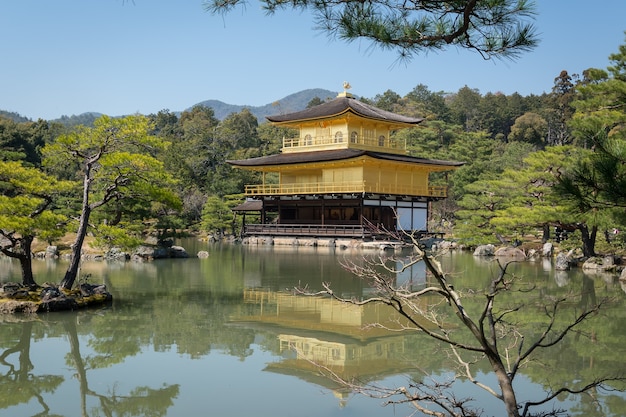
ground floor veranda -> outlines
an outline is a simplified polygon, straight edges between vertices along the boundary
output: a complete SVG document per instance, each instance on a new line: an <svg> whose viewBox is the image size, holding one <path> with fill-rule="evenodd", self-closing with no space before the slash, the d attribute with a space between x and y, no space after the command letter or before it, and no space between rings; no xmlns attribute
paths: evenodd
<svg viewBox="0 0 626 417"><path fill-rule="evenodd" d="M433 198L401 195L341 194L288 196L265 196L250 200L233 210L243 214L242 236L261 236L344 237L365 239L380 236L386 231L404 231L420 235L428 235L429 205Z"/></svg>

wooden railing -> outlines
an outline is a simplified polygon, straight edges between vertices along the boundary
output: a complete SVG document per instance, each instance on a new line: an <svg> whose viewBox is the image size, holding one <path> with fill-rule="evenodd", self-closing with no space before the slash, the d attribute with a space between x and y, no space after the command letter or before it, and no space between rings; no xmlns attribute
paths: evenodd
<svg viewBox="0 0 626 417"><path fill-rule="evenodd" d="M365 228L359 225L336 225L292 224L245 224L244 235L251 235L291 236L341 237L347 237L362 238L372 235Z"/></svg>
<svg viewBox="0 0 626 417"><path fill-rule="evenodd" d="M370 193L403 195L435 197L445 198L447 195L447 187L441 186L406 186L394 184L384 184L378 183L368 184L364 181L350 181L346 182L337 182L327 183L323 182L305 183L271 184L245 185L245 195L287 195L310 194L330 194L353 193L361 193L365 192Z"/></svg>
<svg viewBox="0 0 626 417"><path fill-rule="evenodd" d="M382 232L378 233L376 230L358 225L331 225L309 224L246 224L242 233L246 236L279 236L302 237L316 237L321 238L325 237L346 238L355 238L359 239L368 238L378 238L389 239L389 234ZM437 233L421 231L415 231L415 238L436 237L443 238L443 233Z"/></svg>
<svg viewBox="0 0 626 417"><path fill-rule="evenodd" d="M375 148L399 151L406 151L406 143L404 139L388 138L383 139L367 135L369 136L360 136L354 139L343 137L339 139L333 136L298 137L292 138L283 138L283 149L288 152L291 148L306 148L310 150L313 148L327 148L331 145L348 144L357 145L361 145L366 148L377 149Z"/></svg>

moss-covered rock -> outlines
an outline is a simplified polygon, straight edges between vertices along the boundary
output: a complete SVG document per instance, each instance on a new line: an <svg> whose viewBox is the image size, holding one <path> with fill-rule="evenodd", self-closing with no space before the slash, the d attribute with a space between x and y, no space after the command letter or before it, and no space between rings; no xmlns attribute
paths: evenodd
<svg viewBox="0 0 626 417"><path fill-rule="evenodd" d="M31 314L45 312L75 310L89 307L103 305L112 302L112 296L103 285L81 284L78 288L68 291L52 285L30 287L15 283L6 283L0 287L0 314L13 314L18 313Z"/></svg>

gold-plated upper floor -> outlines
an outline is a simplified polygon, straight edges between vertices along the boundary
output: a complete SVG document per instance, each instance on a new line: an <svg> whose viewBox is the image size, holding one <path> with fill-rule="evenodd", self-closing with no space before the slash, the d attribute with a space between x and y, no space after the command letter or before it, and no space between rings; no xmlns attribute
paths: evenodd
<svg viewBox="0 0 626 417"><path fill-rule="evenodd" d="M307 135L290 138L283 138L282 153L349 148L368 150L398 154L406 154L406 144L404 140L394 138L390 138L384 135L365 135L353 134L348 138L343 135L336 134L332 135Z"/></svg>
<svg viewBox="0 0 626 417"><path fill-rule="evenodd" d="M334 182L330 183L326 182L299 183L246 185L245 194L250 196L271 195L294 195L317 194L365 193L387 194L444 198L447 196L447 187L443 186L404 186L391 183L374 183L363 181L349 181L345 182Z"/></svg>

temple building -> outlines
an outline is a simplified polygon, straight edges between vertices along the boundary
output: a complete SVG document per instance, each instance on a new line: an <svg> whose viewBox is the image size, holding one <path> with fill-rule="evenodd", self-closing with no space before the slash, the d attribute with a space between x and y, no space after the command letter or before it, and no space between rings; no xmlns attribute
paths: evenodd
<svg viewBox="0 0 626 417"><path fill-rule="evenodd" d="M248 159L227 161L234 167L262 173L262 183L246 186L245 191L248 201L234 209L239 212L255 211L260 213L260 224L244 224L243 236L264 235L270 236L367 238L373 236L372 225L391 230L403 230L409 232L427 233L430 202L446 197L446 187L430 185L429 173L454 170L463 163L408 156L405 142L395 138L393 132L418 125L423 119L398 115L361 102L348 92L346 83L345 90L332 100L298 112L267 117L273 125L298 129L298 137L283 138L283 145L280 154Z"/></svg>

